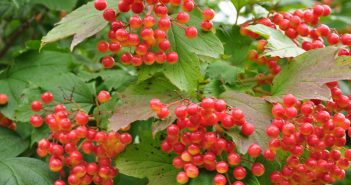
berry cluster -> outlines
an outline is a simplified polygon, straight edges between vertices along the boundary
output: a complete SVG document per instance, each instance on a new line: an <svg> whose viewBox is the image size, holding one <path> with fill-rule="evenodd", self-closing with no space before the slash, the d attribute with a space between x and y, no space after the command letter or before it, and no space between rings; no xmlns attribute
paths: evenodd
<svg viewBox="0 0 351 185"><path fill-rule="evenodd" d="M268 149L264 151L264 156L266 160L271 161L276 158L276 151L281 150L289 153L285 164L280 171L273 172L270 177L272 183L277 185L290 184L330 184L345 177L345 170L349 168L349 162L351 159L351 150L347 150L342 156L341 151L346 143L346 132L350 127L350 120L345 117L343 113L332 113L319 101L307 101L303 102L297 101L293 95L287 95L283 97L283 103L278 103L273 106L272 111L274 118L271 125L266 130L267 135L271 138Z"/></svg>
<svg viewBox="0 0 351 185"><path fill-rule="evenodd" d="M250 136L254 131L254 126L246 121L243 113L240 109L234 108L229 108L224 100L209 98L205 98L199 104L191 103L186 100L176 103L181 105L177 106L174 113L177 118L176 123L168 126L166 139L161 143L161 148L164 152L169 153L173 152L179 155L173 159L173 164L175 168L185 170L178 173L176 179L179 184L186 184L190 178L196 178L199 174L199 168L203 168L210 171L217 171L218 174L214 177L214 185L225 185L230 182L230 178L227 178L230 169L233 177L238 180L232 184L239 185L244 184L240 181L246 177L247 173L246 168L240 165L242 160L246 160L235 151L235 144L232 140L226 139L223 133L223 129L229 130L235 127L241 127L241 135ZM156 112L159 118L165 118L169 113L168 107L175 104L163 105L159 99L154 99L150 101L151 109ZM265 170L263 164L256 162L252 162L251 172L256 176L260 176L264 174ZM249 157L256 158L261 154L261 147L256 144L252 144L248 150ZM215 132L207 131L211 128L216 128Z"/></svg>
<svg viewBox="0 0 351 185"><path fill-rule="evenodd" d="M254 24L261 24L281 31L292 40L298 46L307 51L313 49L323 48L327 45L333 45L337 46L341 44L339 52L339 56L350 56L351 34L347 34L339 35L335 30L330 28L326 25L320 23L320 17L329 16L331 12L329 5L322 5L316 4L313 8L304 10L297 10L291 13L285 12L281 13L277 13L267 18L262 18L254 22ZM269 57L261 54L265 51L267 40L259 40L257 43L257 49L251 50L248 54L248 59L262 65L266 65L271 72L271 75L276 75L282 70L278 63L280 59L279 57ZM256 39L260 37L259 35L247 29L250 23L248 22L242 25L240 30L241 34ZM269 81L265 82L269 84Z"/></svg>
<svg viewBox="0 0 351 185"><path fill-rule="evenodd" d="M103 53L110 51L114 54L119 53L124 46L125 49L121 55L120 59L123 64L131 64L135 66L139 66L143 64L151 65L156 62L160 64L167 62L174 65L178 60L178 55L175 51L171 51L171 44L168 38L167 33L173 24L182 28L185 30L185 36L190 39L197 37L198 31L196 27L186 25L190 19L190 14L196 7L202 12L203 20L201 26L203 31L210 31L213 26L211 20L215 17L215 12L211 9L202 10L197 6L193 0L187 0L182 2L179 0L147 0L146 2L134 0L121 0L118 5L118 15L114 9L107 8L107 4L106 0L95 0L95 9L104 11L103 16L106 21L109 21L111 26L108 35L110 42L106 41L100 41L97 46L98 50ZM105 68L113 68L115 61L112 56L106 56L101 61ZM130 11L135 15L130 17L128 22L124 22L116 18L119 16ZM174 18L169 16L169 9L181 6L182 11L177 13Z"/></svg>
<svg viewBox="0 0 351 185"><path fill-rule="evenodd" d="M32 110L37 113L30 118L31 124L35 127L41 127L45 120L50 130L50 136L39 141L37 150L37 154L41 157L49 156L49 167L51 171L60 173L60 177L68 181L58 180L53 185L65 185L67 183L71 185L96 184L109 185L113 185L113 178L117 175L118 171L113 165L112 160L120 153L124 151L126 146L132 142L132 137L129 133L109 132L98 130L93 126L89 126L89 115L77 107L77 109L67 110L63 104L59 104L53 105L54 95L48 91L41 95L41 101L32 101ZM100 103L107 102L110 98L108 91L101 91L97 98ZM94 156L95 161L91 161L91 157L84 158L84 156ZM64 171L69 171L68 178Z"/></svg>

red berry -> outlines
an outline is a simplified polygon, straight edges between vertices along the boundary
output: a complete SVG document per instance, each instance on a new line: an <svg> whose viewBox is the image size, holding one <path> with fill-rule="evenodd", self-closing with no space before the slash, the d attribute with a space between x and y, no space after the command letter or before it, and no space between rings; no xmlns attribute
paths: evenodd
<svg viewBox="0 0 351 185"><path fill-rule="evenodd" d="M251 135L254 131L255 130L253 125L250 123L244 123L242 126L241 133L246 136L247 136Z"/></svg>
<svg viewBox="0 0 351 185"><path fill-rule="evenodd" d="M190 39L196 38L198 33L197 29L195 28L196 27L190 26L186 28L185 31L185 36Z"/></svg>
<svg viewBox="0 0 351 185"><path fill-rule="evenodd" d="M176 19L179 23L183 24L187 23L190 19L190 17L188 13L184 12L179 12L176 17Z"/></svg>
<svg viewBox="0 0 351 185"><path fill-rule="evenodd" d="M351 34L345 34L341 36L341 40L342 44L347 46L351 46Z"/></svg>
<svg viewBox="0 0 351 185"><path fill-rule="evenodd" d="M164 30L165 30L165 31L170 29L171 23L170 19L168 18L161 18L158 23L158 25L159 29Z"/></svg>
<svg viewBox="0 0 351 185"><path fill-rule="evenodd" d="M101 61L102 65L105 67L103 68L109 69L113 67L115 63L115 62L114 58L110 56L108 56L104 57Z"/></svg>
<svg viewBox="0 0 351 185"><path fill-rule="evenodd" d="M203 19L207 21L209 21L213 19L215 15L215 13L213 9L207 8L209 9L205 9L202 14L203 15Z"/></svg>
<svg viewBox="0 0 351 185"><path fill-rule="evenodd" d="M237 167L236 167L233 172L233 176L238 180L241 180L245 178L247 173L245 168L241 166Z"/></svg>
<svg viewBox="0 0 351 185"><path fill-rule="evenodd" d="M134 2L131 7L132 11L136 14L142 13L144 10L144 6L143 2Z"/></svg>
<svg viewBox="0 0 351 185"><path fill-rule="evenodd" d="M100 11L105 9L107 7L107 3L106 0L95 0L94 5L96 9Z"/></svg>
<svg viewBox="0 0 351 185"><path fill-rule="evenodd" d="M49 104L53 101L54 97L52 93L50 92L46 92L42 94L41 97L42 102L46 103L44 104Z"/></svg>
<svg viewBox="0 0 351 185"><path fill-rule="evenodd" d="M258 177L263 175L265 171L265 168L263 164L257 162L253 164L251 168L251 170L253 174L254 175Z"/></svg>
<svg viewBox="0 0 351 185"><path fill-rule="evenodd" d="M33 126L37 128L37 127L41 127L43 123L43 121L42 117L41 117L38 115L34 115L30 117L30 122L32 125Z"/></svg>
<svg viewBox="0 0 351 185"><path fill-rule="evenodd" d="M248 153L251 157L255 158L259 156L260 155L262 151L260 146L256 144L251 144L253 145L250 145L248 149Z"/></svg>
<svg viewBox="0 0 351 185"><path fill-rule="evenodd" d="M42 103L38 101L33 101L31 105L32 110L35 112L39 112L43 107L42 108Z"/></svg>
<svg viewBox="0 0 351 185"><path fill-rule="evenodd" d="M331 33L328 37L327 39L329 44L334 45L339 43L339 35L335 33Z"/></svg>
<svg viewBox="0 0 351 185"><path fill-rule="evenodd" d="M103 13L103 16L105 20L111 22L115 20L116 18L116 12L112 9L105 9Z"/></svg>
<svg viewBox="0 0 351 185"><path fill-rule="evenodd" d="M109 101L111 97L110 98L110 93L107 91L103 91L105 90L101 91L100 91L97 97L98 101L101 103L105 103Z"/></svg>
<svg viewBox="0 0 351 185"><path fill-rule="evenodd" d="M195 2L194 4L193 0L187 0L189 1L184 1L182 7L183 10L187 12L191 12L194 8L195 6Z"/></svg>
<svg viewBox="0 0 351 185"><path fill-rule="evenodd" d="M176 178L177 182L180 184L185 184L189 181L189 177L187 176L186 172L179 172Z"/></svg>
<svg viewBox="0 0 351 185"><path fill-rule="evenodd" d="M209 21L204 21L201 23L201 27L203 31L211 31L213 27L213 23Z"/></svg>
<svg viewBox="0 0 351 185"><path fill-rule="evenodd" d="M227 183L226 177L224 175L218 174L214 177L214 185L226 185Z"/></svg>
<svg viewBox="0 0 351 185"><path fill-rule="evenodd" d="M139 16L135 15L136 16L131 16L129 20L129 25L130 23L131 28L136 29L137 29L141 27L143 22L142 21L142 20Z"/></svg>
<svg viewBox="0 0 351 185"><path fill-rule="evenodd" d="M108 51L109 47L109 43L106 41L99 41L97 45L97 49L101 52L104 53Z"/></svg>
<svg viewBox="0 0 351 185"><path fill-rule="evenodd" d="M169 52L167 55L167 62L171 64L173 64L177 62L179 58L177 53L175 52Z"/></svg>

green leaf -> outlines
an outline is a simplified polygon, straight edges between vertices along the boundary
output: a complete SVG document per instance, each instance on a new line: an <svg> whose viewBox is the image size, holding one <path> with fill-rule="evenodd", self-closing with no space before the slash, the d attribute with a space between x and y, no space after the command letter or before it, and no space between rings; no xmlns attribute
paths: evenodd
<svg viewBox="0 0 351 185"><path fill-rule="evenodd" d="M252 25L248 27L248 29L268 39L268 43L266 47L265 55L272 56L277 56L283 58L291 57L295 57L305 52L305 51L297 46L291 39L286 36L281 32L277 30L264 25L258 24L256 25Z"/></svg>
<svg viewBox="0 0 351 185"><path fill-rule="evenodd" d="M31 137L31 146L32 146L39 141L44 138L48 138L50 135L50 130L48 126L46 125L48 124L45 124L39 128L35 128L32 130Z"/></svg>
<svg viewBox="0 0 351 185"><path fill-rule="evenodd" d="M122 103L116 110L115 113L110 120L109 129L118 131L119 129L127 126L135 121L140 120L146 120L153 116L154 114L150 108L149 101L154 98L159 98L162 102L167 103L174 101L179 98L178 89L171 84L168 80L163 77L155 77L142 83L130 86L124 92L120 94L120 98Z"/></svg>
<svg viewBox="0 0 351 185"><path fill-rule="evenodd" d="M181 28L174 24L172 24L171 28L168 33L168 37L170 41L172 46L172 50L177 52L179 56L179 61L175 64L166 64L160 65L144 66L138 71L139 77L139 82L150 78L157 73L162 72L175 86L181 90L194 94L197 88L199 81L203 79L203 76L200 69L200 58L219 58L221 54L223 54L224 50L223 46L220 40L211 32L205 32L199 31L198 37L194 39L190 40L185 37L183 28ZM189 25L200 25L201 20L194 15L193 15L191 20L189 21ZM199 27L198 30L202 30Z"/></svg>
<svg viewBox="0 0 351 185"><path fill-rule="evenodd" d="M243 73L244 71L243 69L229 64L228 62L220 61L221 62L216 62L209 65L206 71L206 74L212 79L217 79L225 83L233 84L236 80L239 73Z"/></svg>
<svg viewBox="0 0 351 185"><path fill-rule="evenodd" d="M153 141L150 128L145 128L145 126L140 126L138 131L140 138L140 144L135 144L127 147L126 151L120 155L116 162L116 166L118 166L119 172L125 174L129 176L140 178L148 178L148 185L164 185L169 184L171 185L176 184L176 176L179 170L175 168L172 164L173 156L162 152L160 148L160 137L155 141Z"/></svg>
<svg viewBox="0 0 351 185"><path fill-rule="evenodd" d="M58 1L46 0L31 0L30 3L36 4L40 4L44 5L50 9L55 10L60 10L71 11L75 6L77 2L77 0L62 0Z"/></svg>
<svg viewBox="0 0 351 185"><path fill-rule="evenodd" d="M309 99L318 99L328 101L331 97L330 91L325 84L332 81L351 79L351 57L336 57L339 48L331 47L309 51L304 54L297 57L282 70L273 81L272 93L273 97L267 97L267 100L272 101L280 101L285 94L292 94L300 100Z"/></svg>
<svg viewBox="0 0 351 185"><path fill-rule="evenodd" d="M241 8L247 5L250 5L261 2L269 1L271 0L231 0L231 1L235 7L237 11L238 12L239 12Z"/></svg>
<svg viewBox="0 0 351 185"><path fill-rule="evenodd" d="M214 179L213 181L215 174L214 172L210 172L205 170L201 170L198 177L194 179L191 179L189 183L189 185L214 185Z"/></svg>
<svg viewBox="0 0 351 185"><path fill-rule="evenodd" d="M220 27L217 31L216 33L217 35L223 43L224 45L224 53L225 55L230 57L228 60L233 64L237 66L239 66L243 65L247 58L247 52L249 51L252 40L248 37L242 36L240 33L240 27L238 26L227 26L223 27Z"/></svg>
<svg viewBox="0 0 351 185"><path fill-rule="evenodd" d="M28 148L29 144L28 140L25 140L20 137L17 133L8 129L6 129L2 127L0 127L0 159L3 159L17 156L23 152Z"/></svg>
<svg viewBox="0 0 351 185"><path fill-rule="evenodd" d="M132 177L119 173L117 177L116 177L114 181L115 185L127 185L125 184L132 185L147 185L147 179L143 179Z"/></svg>
<svg viewBox="0 0 351 185"><path fill-rule="evenodd" d="M124 71L120 70L104 70L97 74L97 75L101 77L103 82L97 87L97 91L106 90L110 91L115 90L119 91L124 89L125 88L131 83L136 80L136 77L131 75Z"/></svg>
<svg viewBox="0 0 351 185"><path fill-rule="evenodd" d="M254 125L255 129L254 133L248 137L241 135L239 130L235 129L226 132L232 138L239 150L243 154L247 152L247 148L252 144L259 144L264 150L268 145L269 139L265 132L266 128L270 125L272 119L271 110L271 105L261 98L251 96L246 94L233 91L228 91L222 94L221 98L228 102L228 105L241 109L244 112L246 121Z"/></svg>
<svg viewBox="0 0 351 185"><path fill-rule="evenodd" d="M15 121L15 110L18 104L22 102L23 96L22 98L23 90L30 86L30 84L41 82L54 79L58 77L61 73L65 73L70 71L69 67L72 62L72 58L69 54L65 53L50 51L44 51L39 54L36 52L28 52L15 59L15 65L7 70L0 73L0 88L2 92L8 95L9 99L8 105L4 107L0 107L0 111L7 117ZM53 87L58 84L52 84Z"/></svg>
<svg viewBox="0 0 351 185"><path fill-rule="evenodd" d="M220 80L212 80L207 84L206 85L204 89L204 95L207 97L217 97L225 91L223 84Z"/></svg>
<svg viewBox="0 0 351 185"><path fill-rule="evenodd" d="M71 13L62 19L46 36L42 38L42 46L48 43L53 42L67 37L74 36L71 45L71 51L77 45L83 41L87 38L92 36L99 32L107 26L108 22L102 18L103 11L99 11L95 9L93 5L94 1L92 1L82 6ZM116 7L118 2L119 1L108 0L108 7Z"/></svg>
<svg viewBox="0 0 351 185"><path fill-rule="evenodd" d="M52 185L56 178L51 174L49 168L48 170L47 164L40 160L31 158L20 157L18 158L9 158L0 160L0 184L7 185Z"/></svg>

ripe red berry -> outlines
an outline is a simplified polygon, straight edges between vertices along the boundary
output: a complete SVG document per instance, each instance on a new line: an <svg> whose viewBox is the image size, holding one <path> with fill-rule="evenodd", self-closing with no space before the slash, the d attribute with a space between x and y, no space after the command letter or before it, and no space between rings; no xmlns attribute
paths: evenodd
<svg viewBox="0 0 351 185"><path fill-rule="evenodd" d="M237 167L236 167L233 172L233 176L238 180L241 180L245 178L247 173L245 168L241 166Z"/></svg>
<svg viewBox="0 0 351 185"><path fill-rule="evenodd" d="M256 162L256 163L253 164L251 168L251 170L253 174L254 175L258 177L263 175L265 171L265 168L263 164L261 163Z"/></svg>
<svg viewBox="0 0 351 185"><path fill-rule="evenodd" d="M342 44L347 46L351 46L351 34L345 34L341 36L341 40Z"/></svg>
<svg viewBox="0 0 351 185"><path fill-rule="evenodd" d="M89 120L89 116L84 112L78 112L75 117L76 122L80 125L85 125L87 124Z"/></svg>
<svg viewBox="0 0 351 185"><path fill-rule="evenodd" d="M115 62L114 58L110 56L108 56L104 57L101 61L102 65L105 67L103 68L109 69L113 67L115 63Z"/></svg>
<svg viewBox="0 0 351 185"><path fill-rule="evenodd" d="M207 21L209 21L213 19L215 15L215 13L213 9L207 8L209 9L205 9L202 14L203 15L203 19Z"/></svg>
<svg viewBox="0 0 351 185"><path fill-rule="evenodd" d="M196 38L198 33L197 28L193 27L194 26L190 26L186 28L185 31L185 36L190 39Z"/></svg>
<svg viewBox="0 0 351 185"><path fill-rule="evenodd" d="M176 19L179 23L183 24L187 23L190 19L190 17L188 13L184 12L179 12L176 17Z"/></svg>
<svg viewBox="0 0 351 185"><path fill-rule="evenodd" d="M184 1L182 7L183 10L187 12L191 12L194 8L195 6L195 2L194 4L193 0L187 0L189 1Z"/></svg>
<svg viewBox="0 0 351 185"><path fill-rule="evenodd" d="M39 112L43 107L42 108L42 103L38 101L33 101L31 105L32 110L35 112Z"/></svg>
<svg viewBox="0 0 351 185"><path fill-rule="evenodd" d="M172 64L176 63L179 59L178 54L175 52L169 52L167 55L167 62L171 64Z"/></svg>
<svg viewBox="0 0 351 185"><path fill-rule="evenodd" d="M43 123L43 119L38 115L34 115L30 117L30 123L33 125L31 126L38 128L36 127L41 127Z"/></svg>
<svg viewBox="0 0 351 185"><path fill-rule="evenodd" d="M95 0L94 5L96 9L100 11L105 9L107 7L107 3L106 0Z"/></svg>
<svg viewBox="0 0 351 185"><path fill-rule="evenodd" d="M131 16L129 20L129 25L130 23L131 28L136 29L137 29L141 27L143 22L142 21L142 20L139 16L135 15L136 16Z"/></svg>
<svg viewBox="0 0 351 185"><path fill-rule="evenodd" d="M109 47L109 43L106 41L99 41L97 45L97 48L100 52L105 53L108 51Z"/></svg>
<svg viewBox="0 0 351 185"><path fill-rule="evenodd" d="M111 9L105 9L103 13L103 16L105 20L111 22L115 20L116 18L116 14L115 10Z"/></svg>
<svg viewBox="0 0 351 185"><path fill-rule="evenodd" d="M331 33L328 37L327 39L329 44L334 45L339 43L339 35L335 33Z"/></svg>
<svg viewBox="0 0 351 185"><path fill-rule="evenodd" d="M201 23L201 27L203 31L211 31L213 27L213 23L209 21L204 21Z"/></svg>
<svg viewBox="0 0 351 185"><path fill-rule="evenodd" d="M133 3L131 7L132 11L136 14L142 13L144 10L144 6L143 2L137 2L137 1Z"/></svg>
<svg viewBox="0 0 351 185"><path fill-rule="evenodd" d="M42 94L41 97L42 102L46 103L44 104L49 104L53 101L54 97L52 93L50 92L46 92Z"/></svg>
<svg viewBox="0 0 351 185"><path fill-rule="evenodd" d="M255 158L259 156L260 155L262 151L260 146L256 144L251 144L253 145L250 145L248 149L248 153L251 157Z"/></svg>
<svg viewBox="0 0 351 185"><path fill-rule="evenodd" d="M171 23L170 19L168 18L162 18L158 21L158 25L159 29L164 30L165 30L165 31L170 29Z"/></svg>
<svg viewBox="0 0 351 185"><path fill-rule="evenodd" d="M66 183L62 180L56 180L54 184L55 185L66 185Z"/></svg>
<svg viewBox="0 0 351 185"><path fill-rule="evenodd" d="M226 185L227 183L226 177L224 175L218 174L214 177L214 184L217 185Z"/></svg>
<svg viewBox="0 0 351 185"><path fill-rule="evenodd" d="M253 125L250 123L244 123L242 126L241 133L246 136L247 136L251 135L254 131L255 130Z"/></svg>
<svg viewBox="0 0 351 185"><path fill-rule="evenodd" d="M179 172L176 178L177 182L180 184L185 184L189 181L189 177L187 176L186 172Z"/></svg>
<svg viewBox="0 0 351 185"><path fill-rule="evenodd" d="M216 168L217 172L222 174L227 173L227 172L229 168L228 164L226 162L222 161L220 163L219 161L216 165Z"/></svg>
<svg viewBox="0 0 351 185"><path fill-rule="evenodd" d="M105 103L109 101L111 97L110 98L110 93L107 91L103 91L105 90L101 91L100 91L97 97L98 101L101 103Z"/></svg>

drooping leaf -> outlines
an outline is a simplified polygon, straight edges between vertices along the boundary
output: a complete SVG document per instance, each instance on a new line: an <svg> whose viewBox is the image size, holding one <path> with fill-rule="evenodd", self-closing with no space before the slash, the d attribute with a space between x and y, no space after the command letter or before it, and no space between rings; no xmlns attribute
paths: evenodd
<svg viewBox="0 0 351 185"><path fill-rule="evenodd" d="M149 103L151 99L155 98L159 99L165 103L169 103L176 100L176 99L181 97L177 93L178 89L171 84L168 80L163 77L156 77L149 80L143 82L139 84L133 85L127 88L124 92L120 94L121 105L119 106L110 120L109 129L112 130L119 130L119 129L127 126L133 122L139 120L146 120L153 116L154 114L150 108Z"/></svg>
<svg viewBox="0 0 351 185"><path fill-rule="evenodd" d="M29 141L27 140L25 140L19 135L15 132L8 129L6 129L2 127L0 127L0 159L3 159L17 156L23 152L27 149L29 145Z"/></svg>
<svg viewBox="0 0 351 185"><path fill-rule="evenodd" d="M226 59L237 66L241 66L246 61L247 57L247 52L249 51L250 45L252 41L249 37L242 36L240 33L240 27L238 26L232 26L228 27L221 27L217 30L216 34L224 44L224 54L229 57L231 58Z"/></svg>
<svg viewBox="0 0 351 185"><path fill-rule="evenodd" d="M261 24L256 24L258 25L252 25L248 27L248 29L254 32L259 34L264 37L268 39L268 43L266 47L265 55L274 56L272 57L277 56L282 58L291 57L295 57L305 52L305 51L297 46L291 39L286 36L281 32L277 30Z"/></svg>
<svg viewBox="0 0 351 185"><path fill-rule="evenodd" d="M31 0L30 3L36 4L40 4L44 5L50 9L55 10L60 10L71 11L75 6L77 2L77 0L62 0L58 1L42 0Z"/></svg>
<svg viewBox="0 0 351 185"><path fill-rule="evenodd" d="M273 97L267 97L268 100L273 101L280 101L283 95L292 94L300 100L311 99L330 100L331 94L325 83L333 81L351 79L351 57L340 57L336 58L336 56L338 49L334 47L325 48L309 51L295 58L295 60L285 67L273 81L272 93Z"/></svg>
<svg viewBox="0 0 351 185"><path fill-rule="evenodd" d="M221 62L216 62L209 65L206 71L206 74L212 79L217 79L225 83L227 83L231 84L235 82L238 74L244 72L244 70L243 69L229 64L228 62L220 61Z"/></svg>
<svg viewBox="0 0 351 185"><path fill-rule="evenodd" d="M74 36L71 45L71 51L77 45L83 41L87 38L92 36L99 32L107 26L108 22L102 18L103 11L99 11L95 9L93 5L94 1L92 1L82 6L66 16L44 37L42 39L42 45L62 39L67 37ZM116 7L118 2L113 0L108 0L108 7Z"/></svg>
<svg viewBox="0 0 351 185"><path fill-rule="evenodd" d="M40 160L32 158L19 157L17 158L9 158L0 160L0 184L5 185L35 185L33 184L40 185L52 185L57 178L53 176L48 168L47 164Z"/></svg>
<svg viewBox="0 0 351 185"><path fill-rule="evenodd" d="M18 104L22 102L22 98L23 90L27 88L32 83L36 83L46 81L49 79L53 79L59 76L59 74L68 72L70 71L69 67L72 62L72 58L69 54L60 52L52 51L44 51L39 54L36 52L28 52L22 55L16 59L15 65L7 70L0 73L0 88L2 92L8 95L9 99L8 105L4 107L0 107L0 111L7 117L15 121L15 110ZM53 86L58 84L52 84Z"/></svg>
<svg viewBox="0 0 351 185"><path fill-rule="evenodd" d="M271 114L271 105L261 98L251 96L246 94L233 91L228 91L222 94L221 98L227 101L228 105L241 109L244 112L246 121L254 125L255 129L254 133L248 137L241 135L238 129L227 131L227 133L233 140L241 153L246 153L248 147L252 144L259 144L262 148L266 148L268 144L269 140L265 132L267 126L271 124L272 115Z"/></svg>

